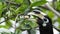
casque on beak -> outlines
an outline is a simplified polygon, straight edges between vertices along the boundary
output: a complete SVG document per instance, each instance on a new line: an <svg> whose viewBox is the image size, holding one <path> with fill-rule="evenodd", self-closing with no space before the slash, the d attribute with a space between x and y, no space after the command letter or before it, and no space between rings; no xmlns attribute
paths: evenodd
<svg viewBox="0 0 60 34"><path fill-rule="evenodd" d="M33 10L33 11L28 13L28 15L33 15L42 19L46 18L43 16L47 15L45 14L39 10Z"/></svg>

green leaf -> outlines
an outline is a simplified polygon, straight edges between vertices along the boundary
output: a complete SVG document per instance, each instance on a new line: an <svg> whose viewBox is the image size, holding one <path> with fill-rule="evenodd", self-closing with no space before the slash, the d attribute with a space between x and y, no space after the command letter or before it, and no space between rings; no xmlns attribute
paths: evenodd
<svg viewBox="0 0 60 34"><path fill-rule="evenodd" d="M16 3L23 3L23 0L15 0Z"/></svg>
<svg viewBox="0 0 60 34"><path fill-rule="evenodd" d="M54 16L54 13L50 11L46 11L49 13L47 15L51 18L55 17Z"/></svg>
<svg viewBox="0 0 60 34"><path fill-rule="evenodd" d="M20 29L16 29L16 30L15 34L21 34L22 31Z"/></svg>
<svg viewBox="0 0 60 34"><path fill-rule="evenodd" d="M8 30L8 27L3 25L0 25L0 28L7 28Z"/></svg>
<svg viewBox="0 0 60 34"><path fill-rule="evenodd" d="M8 20L6 21L6 25L8 28L12 27L12 23Z"/></svg>
<svg viewBox="0 0 60 34"><path fill-rule="evenodd" d="M3 2L0 2L0 17L1 19L2 10L2 6L3 8L2 3Z"/></svg>
<svg viewBox="0 0 60 34"><path fill-rule="evenodd" d="M27 5L23 4L23 5L15 10L16 14L20 13L23 14L24 12L28 7Z"/></svg>
<svg viewBox="0 0 60 34"><path fill-rule="evenodd" d="M31 7L36 6L40 6L46 3L48 1L39 1L35 2L30 5Z"/></svg>
<svg viewBox="0 0 60 34"><path fill-rule="evenodd" d="M24 3L20 6L22 7L17 8L15 12L17 13L15 14L22 13L23 14L25 10L29 7L29 5L28 5L25 3ZM45 1L37 1L39 2L32 3L30 6L31 7L35 6L39 6L45 4L47 2Z"/></svg>
<svg viewBox="0 0 60 34"><path fill-rule="evenodd" d="M0 2L0 19L2 16L3 8L7 5L2 4L2 2Z"/></svg>
<svg viewBox="0 0 60 34"><path fill-rule="evenodd" d="M28 0L21 0L23 1L20 7L15 10L16 14L21 13L19 14L24 14L25 10L28 8L29 4Z"/></svg>
<svg viewBox="0 0 60 34"><path fill-rule="evenodd" d="M24 4L30 5L30 0L24 0Z"/></svg>
<svg viewBox="0 0 60 34"><path fill-rule="evenodd" d="M33 22L27 19L23 19L25 20L21 23L20 24L20 28L23 29L28 29L37 27L37 23L35 22Z"/></svg>
<svg viewBox="0 0 60 34"><path fill-rule="evenodd" d="M0 25L0 28L5 28L5 26L4 25Z"/></svg>
<svg viewBox="0 0 60 34"><path fill-rule="evenodd" d="M59 12L60 10L60 1L57 1L56 4L56 8Z"/></svg>

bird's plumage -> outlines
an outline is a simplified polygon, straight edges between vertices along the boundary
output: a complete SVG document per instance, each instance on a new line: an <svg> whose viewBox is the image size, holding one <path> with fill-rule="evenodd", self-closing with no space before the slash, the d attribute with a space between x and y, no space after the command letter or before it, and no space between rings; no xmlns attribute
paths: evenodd
<svg viewBox="0 0 60 34"><path fill-rule="evenodd" d="M51 19L49 17L45 16L48 20L49 18L49 22L45 24L47 25L45 26L41 25L45 22L43 20L39 18L37 20L37 24L38 22L40 34L53 34L53 30L52 23Z"/></svg>

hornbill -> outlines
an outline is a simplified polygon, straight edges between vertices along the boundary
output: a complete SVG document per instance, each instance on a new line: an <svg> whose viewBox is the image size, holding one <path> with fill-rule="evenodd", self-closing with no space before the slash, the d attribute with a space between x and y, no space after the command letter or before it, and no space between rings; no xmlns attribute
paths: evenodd
<svg viewBox="0 0 60 34"><path fill-rule="evenodd" d="M28 15L32 15L37 17L37 23L39 26L39 28L40 34L53 34L53 32L52 21L46 14L37 9L33 10L33 11L28 13Z"/></svg>

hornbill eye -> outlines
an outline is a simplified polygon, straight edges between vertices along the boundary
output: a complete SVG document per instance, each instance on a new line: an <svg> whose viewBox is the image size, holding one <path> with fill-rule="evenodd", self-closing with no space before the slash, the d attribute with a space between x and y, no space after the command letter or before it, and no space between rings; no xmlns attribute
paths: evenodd
<svg viewBox="0 0 60 34"><path fill-rule="evenodd" d="M47 19L45 18L42 20L47 21Z"/></svg>
<svg viewBox="0 0 60 34"><path fill-rule="evenodd" d="M47 23L49 22L49 19L45 17L43 20L46 24Z"/></svg>

